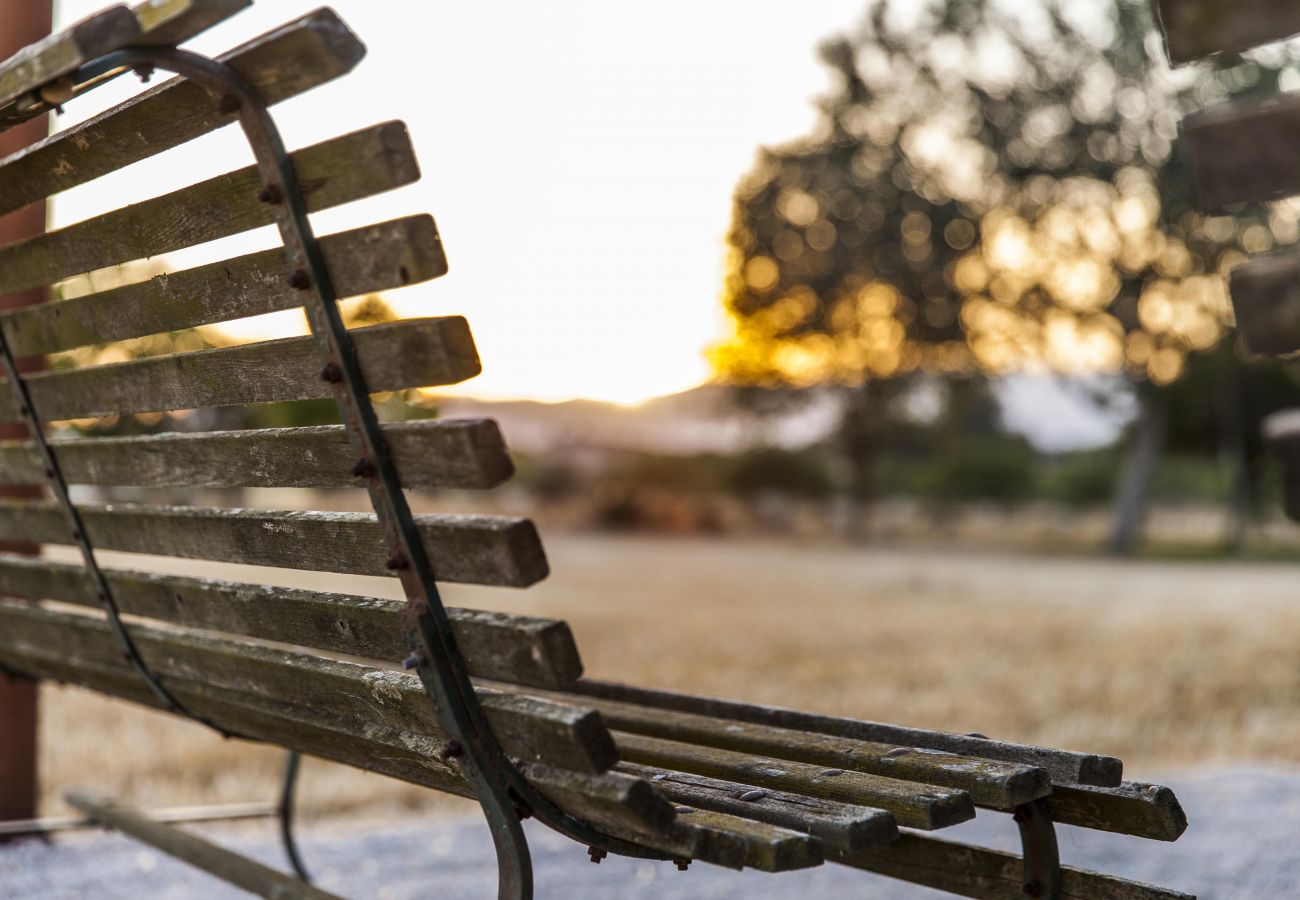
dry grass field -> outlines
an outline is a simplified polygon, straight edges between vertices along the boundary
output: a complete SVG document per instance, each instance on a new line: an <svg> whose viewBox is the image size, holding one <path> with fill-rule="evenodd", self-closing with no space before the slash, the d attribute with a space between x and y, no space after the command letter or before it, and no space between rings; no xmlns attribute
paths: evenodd
<svg viewBox="0 0 1300 900"><path fill-rule="evenodd" d="M448 587L448 602L563 617L574 626L589 674L837 713L1120 755L1134 778L1194 762L1230 766L1262 760L1300 761L1300 615L1295 568L1282 564L1123 562L1096 559L798 543L788 541L559 534L547 541L554 575L527 592ZM43 746L45 812L63 812L58 796L70 785L87 783L157 805L272 798L276 789L279 752L214 737L200 728L75 689L49 687L44 694ZM323 763L306 767L302 795L310 813L459 804L386 779ZM329 588L377 593L392 589L383 579L329 577ZM284 572L284 583L321 586L323 578ZM207 573L239 576L237 567L204 565ZM162 568L196 572L193 565L171 560Z"/></svg>

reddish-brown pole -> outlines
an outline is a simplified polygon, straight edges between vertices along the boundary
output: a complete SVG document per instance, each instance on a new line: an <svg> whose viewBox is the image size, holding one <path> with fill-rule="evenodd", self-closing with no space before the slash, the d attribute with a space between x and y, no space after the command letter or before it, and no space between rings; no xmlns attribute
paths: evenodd
<svg viewBox="0 0 1300 900"><path fill-rule="evenodd" d="M0 821L35 817L37 810L37 691L35 683L10 679L0 673ZM18 50L50 33L52 25L52 0L0 0L0 60L7 59ZM43 233L46 223L46 203L40 202L0 218L0 246ZM42 116L14 128L0 132L0 160L40 139L48 133L48 117ZM43 288L0 297L0 309L43 303L47 295ZM40 489L0 485L0 496L29 497L39 493ZM22 425L0 424L0 438L25 437L27 432ZM0 544L2 551L35 553L35 545L8 542ZM23 360L23 369L39 368L43 363L42 359Z"/></svg>

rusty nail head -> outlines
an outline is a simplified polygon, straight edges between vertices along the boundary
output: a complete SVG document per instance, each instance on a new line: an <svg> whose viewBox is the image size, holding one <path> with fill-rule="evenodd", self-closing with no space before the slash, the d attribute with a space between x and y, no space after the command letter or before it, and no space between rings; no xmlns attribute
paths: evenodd
<svg viewBox="0 0 1300 900"><path fill-rule="evenodd" d="M362 478L368 478L372 476L376 473L376 469L372 461L368 457L363 457L357 461L352 470L352 476Z"/></svg>
<svg viewBox="0 0 1300 900"><path fill-rule="evenodd" d="M1017 823L1026 823L1033 820L1032 808L1025 806L1017 806L1013 813L1013 820Z"/></svg>
<svg viewBox="0 0 1300 900"><path fill-rule="evenodd" d="M301 290L306 289L311 286L311 281L310 277L306 271L302 269L296 269L290 276L288 282L291 287Z"/></svg>
<svg viewBox="0 0 1300 900"><path fill-rule="evenodd" d="M409 567L409 563L405 556L399 552L394 554L386 561L385 565L387 569L395 571L405 570Z"/></svg>
<svg viewBox="0 0 1300 900"><path fill-rule="evenodd" d="M590 846L588 849L589 856L592 863L599 864L608 855L606 850L595 846Z"/></svg>
<svg viewBox="0 0 1300 900"><path fill-rule="evenodd" d="M264 203L271 204L277 204L281 202L283 198L281 190L276 184L267 184L261 191L258 196L259 200Z"/></svg>
<svg viewBox="0 0 1300 900"><path fill-rule="evenodd" d="M142 63L134 67L134 71L143 83L148 83L154 73L154 66L147 63Z"/></svg>
<svg viewBox="0 0 1300 900"><path fill-rule="evenodd" d="M320 376L322 380L331 383L338 383L342 381L343 375L341 368L336 362L330 361L325 364L321 371Z"/></svg>
<svg viewBox="0 0 1300 900"><path fill-rule="evenodd" d="M1032 897L1038 897L1042 895L1042 888L1040 884L1037 880L1032 880L1022 884L1022 893L1027 896Z"/></svg>
<svg viewBox="0 0 1300 900"><path fill-rule="evenodd" d="M672 860L679 871L685 871L690 867L691 860L682 858Z"/></svg>

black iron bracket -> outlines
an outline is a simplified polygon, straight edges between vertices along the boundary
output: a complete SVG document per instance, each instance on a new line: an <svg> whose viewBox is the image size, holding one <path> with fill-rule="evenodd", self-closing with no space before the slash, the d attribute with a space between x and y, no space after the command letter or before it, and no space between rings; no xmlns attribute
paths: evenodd
<svg viewBox="0 0 1300 900"><path fill-rule="evenodd" d="M134 69L144 77L156 68L182 75L209 90L222 113L235 113L254 153L262 182L259 198L268 205L280 233L287 261L286 284L299 293L321 360L320 379L330 385L357 459L352 475L365 484L389 553L388 567L400 580L408 601L402 617L412 655L403 664L417 670L448 740L441 757L467 779L483 809L493 837L499 866L498 896L503 900L527 900L533 896L532 866L520 819L530 815L577 842L608 852L645 859L669 859L668 855L605 834L558 808L531 784L504 751L490 729L454 637L436 582L436 570L420 537L379 424L351 338L338 307L338 298L310 224L297 177L276 125L260 95L226 64L175 47L136 47L111 53L84 69L79 78L90 79L116 69Z"/></svg>
<svg viewBox="0 0 1300 900"><path fill-rule="evenodd" d="M1024 872L1022 887L1022 895L1042 900L1059 900L1061 887L1059 848L1049 805L1045 799L1038 800L1015 807L1013 817L1018 826L1022 845Z"/></svg>

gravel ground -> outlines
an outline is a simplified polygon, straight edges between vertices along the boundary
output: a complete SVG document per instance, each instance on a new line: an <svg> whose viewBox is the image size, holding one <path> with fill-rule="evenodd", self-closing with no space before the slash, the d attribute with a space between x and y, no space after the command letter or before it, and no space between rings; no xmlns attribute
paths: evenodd
<svg viewBox="0 0 1300 900"><path fill-rule="evenodd" d="M1263 768L1187 773L1163 779L1179 793L1193 825L1178 843L1170 845L1070 828L1059 829L1063 861L1195 893L1202 898L1276 898L1300 896L1300 873L1296 866L1295 836L1300 827L1300 768ZM323 887L354 898L485 898L494 895L495 870L486 831L480 822L462 818L435 819L408 817L392 820L334 820L307 827L300 836L304 850ZM540 898L762 898L849 897L878 900L948 896L837 866L775 876L751 872L735 873L700 864L681 874L669 864L608 859L598 867L589 864L582 849L540 828L530 829ZM111 833L64 834L52 842L26 841L0 848L0 899L123 900L190 898L232 898L246 896L148 848ZM266 824L208 826L205 831L225 843L279 866L280 858L272 827ZM979 820L944 834L1005 849L1016 849L1008 819L983 815Z"/></svg>

